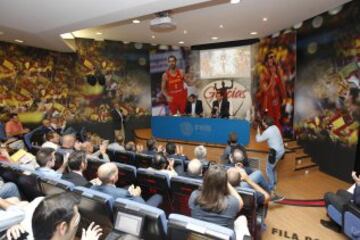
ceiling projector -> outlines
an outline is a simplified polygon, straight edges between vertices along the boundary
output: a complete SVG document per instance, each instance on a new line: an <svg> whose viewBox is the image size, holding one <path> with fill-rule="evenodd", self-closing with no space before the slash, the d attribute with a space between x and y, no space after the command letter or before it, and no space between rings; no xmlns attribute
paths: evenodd
<svg viewBox="0 0 360 240"><path fill-rule="evenodd" d="M172 19L171 17L166 14L167 15L160 15L150 21L150 26L151 30L159 32L167 31L171 31L176 29L176 24Z"/></svg>

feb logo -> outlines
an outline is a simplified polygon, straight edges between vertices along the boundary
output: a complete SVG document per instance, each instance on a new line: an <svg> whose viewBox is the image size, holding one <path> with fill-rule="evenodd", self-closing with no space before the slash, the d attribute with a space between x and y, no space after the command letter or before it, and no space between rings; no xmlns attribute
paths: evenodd
<svg viewBox="0 0 360 240"><path fill-rule="evenodd" d="M235 81L231 80L218 80L209 83L202 88L200 95L202 98L203 102L205 102L204 107L206 112L210 113L212 108L212 104L216 99L216 92L222 92L230 103L230 114L232 117L246 119L249 117L251 110L252 103L251 96L249 90L239 83Z"/></svg>
<svg viewBox="0 0 360 240"><path fill-rule="evenodd" d="M187 122L183 122L180 124L180 128L181 132L184 136L188 136L192 135L193 131L194 131L193 126L191 123Z"/></svg>

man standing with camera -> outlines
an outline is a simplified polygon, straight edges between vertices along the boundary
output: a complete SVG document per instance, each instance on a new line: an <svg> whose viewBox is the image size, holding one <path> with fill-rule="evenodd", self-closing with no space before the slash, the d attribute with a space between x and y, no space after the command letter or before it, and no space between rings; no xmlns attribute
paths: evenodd
<svg viewBox="0 0 360 240"><path fill-rule="evenodd" d="M269 189L271 192L271 198L279 201L285 198L274 193L275 192L277 181L276 165L281 158L283 158L285 151L284 145L281 133L278 127L274 123L273 118L267 116L262 120L261 124L264 130L261 134L259 125L257 129L256 141L259 142L267 141L267 143L270 149L269 152L268 160L266 168L266 173L269 180Z"/></svg>

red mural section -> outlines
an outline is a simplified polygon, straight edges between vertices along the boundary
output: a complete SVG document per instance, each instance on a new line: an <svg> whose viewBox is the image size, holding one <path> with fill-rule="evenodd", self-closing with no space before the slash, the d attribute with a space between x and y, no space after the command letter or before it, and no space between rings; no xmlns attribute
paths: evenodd
<svg viewBox="0 0 360 240"><path fill-rule="evenodd" d="M269 116L273 118L276 124L282 131L283 135L290 138L293 137L294 91L294 84L296 73L296 32L285 32L280 34L271 36L261 39L257 51L255 58L255 80L253 84L255 88L255 99L254 103L255 107L257 121L265 116Z"/></svg>

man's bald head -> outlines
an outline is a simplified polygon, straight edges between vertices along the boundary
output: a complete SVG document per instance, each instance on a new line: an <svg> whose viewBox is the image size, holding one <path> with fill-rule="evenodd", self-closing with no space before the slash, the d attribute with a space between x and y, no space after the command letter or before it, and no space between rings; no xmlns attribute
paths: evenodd
<svg viewBox="0 0 360 240"><path fill-rule="evenodd" d="M242 163L245 158L243 151L242 151L239 149L235 149L232 155L233 162L234 164L241 163Z"/></svg>
<svg viewBox="0 0 360 240"><path fill-rule="evenodd" d="M201 161L197 159L194 159L190 161L188 165L187 171L190 176L201 176L202 174L202 169L203 167Z"/></svg>
<svg viewBox="0 0 360 240"><path fill-rule="evenodd" d="M98 169L97 174L98 172L98 177L104 185L105 184L110 184L108 183L114 184L117 182L118 170L116 164L112 163L103 163Z"/></svg>
<svg viewBox="0 0 360 240"><path fill-rule="evenodd" d="M227 171L228 182L233 186L236 187L240 185L241 180L241 176L238 170L234 167L230 168Z"/></svg>
<svg viewBox="0 0 360 240"><path fill-rule="evenodd" d="M71 149L72 148L74 147L76 139L74 135L70 135L71 134L67 135L64 135L61 139L62 147Z"/></svg>

